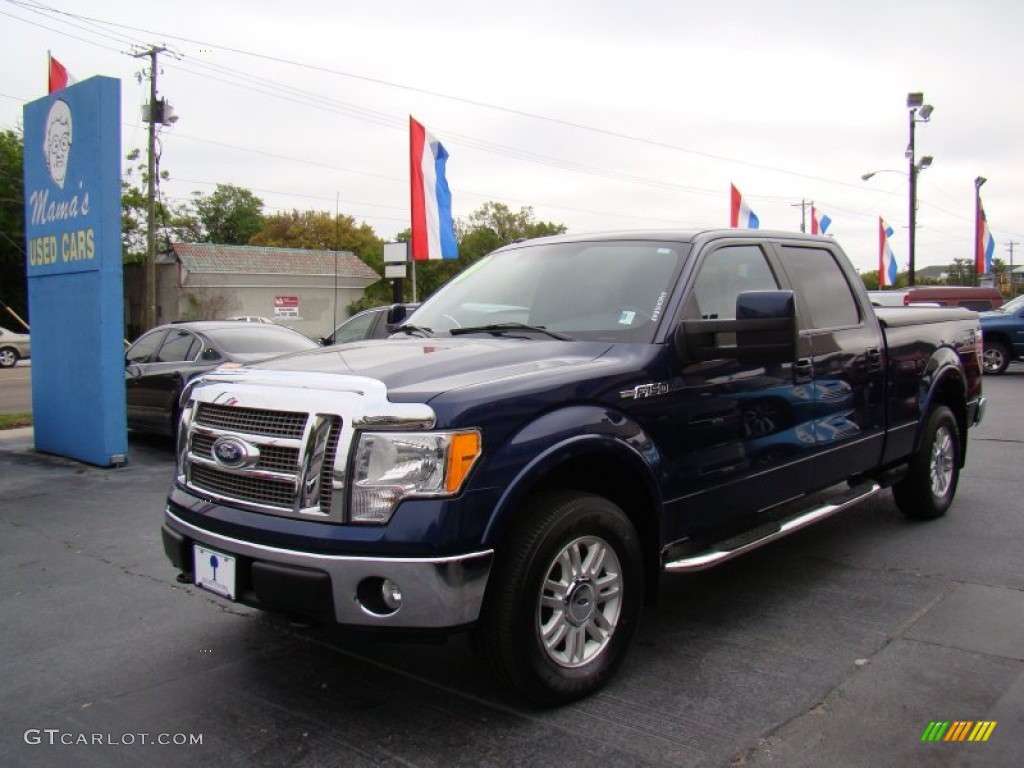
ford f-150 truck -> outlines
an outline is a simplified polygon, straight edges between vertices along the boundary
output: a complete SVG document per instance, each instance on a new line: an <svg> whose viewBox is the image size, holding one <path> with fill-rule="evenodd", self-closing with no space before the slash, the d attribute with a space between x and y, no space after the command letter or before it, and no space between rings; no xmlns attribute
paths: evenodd
<svg viewBox="0 0 1024 768"><path fill-rule="evenodd" d="M418 308L392 338L311 351L200 377L182 395L176 471L162 528L165 551L184 579L243 604L351 627L409 632L470 630L480 655L500 679L537 702L552 704L580 698L607 682L624 657L644 605L654 601L662 572L683 573L713 566L804 527L888 488L902 513L921 520L943 515L953 501L971 427L984 416L978 315L962 309L873 310L858 275L832 239L788 233L732 230L547 237L505 246L468 267Z"/></svg>

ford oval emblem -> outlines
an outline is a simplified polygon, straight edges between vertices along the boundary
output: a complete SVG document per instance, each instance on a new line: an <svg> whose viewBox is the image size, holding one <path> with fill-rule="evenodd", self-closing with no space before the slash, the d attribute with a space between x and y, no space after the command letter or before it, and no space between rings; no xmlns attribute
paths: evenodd
<svg viewBox="0 0 1024 768"><path fill-rule="evenodd" d="M221 466L235 469L254 464L259 457L259 452L258 448L236 437L221 437L214 442L211 449L213 457Z"/></svg>

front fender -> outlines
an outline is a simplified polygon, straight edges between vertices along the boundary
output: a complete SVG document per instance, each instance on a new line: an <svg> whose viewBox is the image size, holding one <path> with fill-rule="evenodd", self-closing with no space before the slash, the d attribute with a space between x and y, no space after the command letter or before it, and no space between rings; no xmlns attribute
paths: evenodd
<svg viewBox="0 0 1024 768"><path fill-rule="evenodd" d="M483 541L489 545L501 536L515 510L529 494L562 468L573 462L593 460L595 475L600 473L599 467L611 462L622 467L623 473L640 479L656 509L661 509L661 496L658 480L662 466L662 456L656 444L640 425L622 412L600 406L573 406L545 414L516 433L487 461L486 485L503 489L486 528Z"/></svg>

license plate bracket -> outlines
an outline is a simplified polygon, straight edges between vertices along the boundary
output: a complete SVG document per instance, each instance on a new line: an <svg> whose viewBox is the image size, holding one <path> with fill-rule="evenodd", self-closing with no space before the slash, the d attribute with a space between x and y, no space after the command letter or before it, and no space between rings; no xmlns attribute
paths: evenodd
<svg viewBox="0 0 1024 768"><path fill-rule="evenodd" d="M236 599L236 561L235 557L198 545L193 545L193 557L194 579L195 585L233 601Z"/></svg>

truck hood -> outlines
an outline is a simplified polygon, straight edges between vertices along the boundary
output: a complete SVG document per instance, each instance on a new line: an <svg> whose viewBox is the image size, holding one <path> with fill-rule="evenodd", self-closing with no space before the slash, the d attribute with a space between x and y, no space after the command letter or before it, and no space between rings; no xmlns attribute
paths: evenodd
<svg viewBox="0 0 1024 768"><path fill-rule="evenodd" d="M246 367L270 370L305 371L323 374L362 375L384 382L391 400L419 400L425 402L434 396L454 389L483 384L494 385L509 380L591 363L605 354L612 345L608 342L586 341L526 340L507 338L427 338L375 340L346 344L279 357Z"/></svg>

